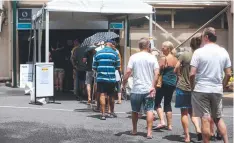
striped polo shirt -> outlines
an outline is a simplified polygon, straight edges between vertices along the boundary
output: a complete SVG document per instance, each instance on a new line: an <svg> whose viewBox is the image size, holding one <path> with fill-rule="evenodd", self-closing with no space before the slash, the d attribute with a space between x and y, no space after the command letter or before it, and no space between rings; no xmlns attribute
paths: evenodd
<svg viewBox="0 0 234 143"><path fill-rule="evenodd" d="M115 70L120 68L120 60L117 52L111 48L110 47L106 47L99 51L98 51L94 57L93 65L93 69L97 72L97 82L116 82L115 71Z"/></svg>

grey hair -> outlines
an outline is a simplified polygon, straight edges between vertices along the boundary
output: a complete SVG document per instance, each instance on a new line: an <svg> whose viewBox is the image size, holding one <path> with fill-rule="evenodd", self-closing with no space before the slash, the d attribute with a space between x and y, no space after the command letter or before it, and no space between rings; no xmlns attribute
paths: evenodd
<svg viewBox="0 0 234 143"><path fill-rule="evenodd" d="M138 43L139 44L139 48L142 49L149 48L150 44L150 42L149 38L146 38L144 37L140 39Z"/></svg>

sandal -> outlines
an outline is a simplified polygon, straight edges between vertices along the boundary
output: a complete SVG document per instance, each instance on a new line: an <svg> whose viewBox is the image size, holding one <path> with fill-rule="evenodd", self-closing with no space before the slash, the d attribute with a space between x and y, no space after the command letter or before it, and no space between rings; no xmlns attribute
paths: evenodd
<svg viewBox="0 0 234 143"><path fill-rule="evenodd" d="M89 106L91 104L91 100L88 100L87 103Z"/></svg>
<svg viewBox="0 0 234 143"><path fill-rule="evenodd" d="M202 135L203 134L199 133L197 135L197 140L200 141L202 140Z"/></svg>
<svg viewBox="0 0 234 143"><path fill-rule="evenodd" d="M134 132L130 131L130 134L134 136L138 135L136 134L138 133L132 133Z"/></svg>
<svg viewBox="0 0 234 143"><path fill-rule="evenodd" d="M112 118L117 118L117 115L114 113L109 113L109 116Z"/></svg>
<svg viewBox="0 0 234 143"><path fill-rule="evenodd" d="M121 101L117 101L116 104L121 104Z"/></svg>
<svg viewBox="0 0 234 143"><path fill-rule="evenodd" d="M167 127L165 128L169 131L172 131L172 128Z"/></svg>
<svg viewBox="0 0 234 143"><path fill-rule="evenodd" d="M166 125L158 124L158 126L152 129L155 130L159 130L167 128L166 127Z"/></svg>
<svg viewBox="0 0 234 143"><path fill-rule="evenodd" d="M106 120L106 117L103 115L101 115L100 119L102 120Z"/></svg>
<svg viewBox="0 0 234 143"><path fill-rule="evenodd" d="M147 136L147 139L153 139L153 138L152 134L151 136Z"/></svg>

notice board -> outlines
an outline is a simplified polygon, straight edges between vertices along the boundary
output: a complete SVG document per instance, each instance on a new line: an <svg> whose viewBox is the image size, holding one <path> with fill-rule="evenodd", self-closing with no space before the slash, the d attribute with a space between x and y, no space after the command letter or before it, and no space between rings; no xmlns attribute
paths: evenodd
<svg viewBox="0 0 234 143"><path fill-rule="evenodd" d="M36 63L35 66L35 94L36 98L41 97L49 97L54 96L54 67L53 63Z"/></svg>
<svg viewBox="0 0 234 143"><path fill-rule="evenodd" d="M25 88L25 85L30 82L34 82L32 81L33 77L33 73L32 75L33 71L33 65L31 64L20 64L20 88Z"/></svg>

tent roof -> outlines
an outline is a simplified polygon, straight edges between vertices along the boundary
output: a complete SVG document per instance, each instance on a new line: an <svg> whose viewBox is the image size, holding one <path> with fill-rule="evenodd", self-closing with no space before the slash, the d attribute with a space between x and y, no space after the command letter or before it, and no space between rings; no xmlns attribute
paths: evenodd
<svg viewBox="0 0 234 143"><path fill-rule="evenodd" d="M148 14L152 13L152 6L148 5L148 4L143 2L139 0L53 0L49 2L48 1L46 8L48 11L69 12L77 12L96 13L101 13L106 14L104 13L117 14Z"/></svg>

